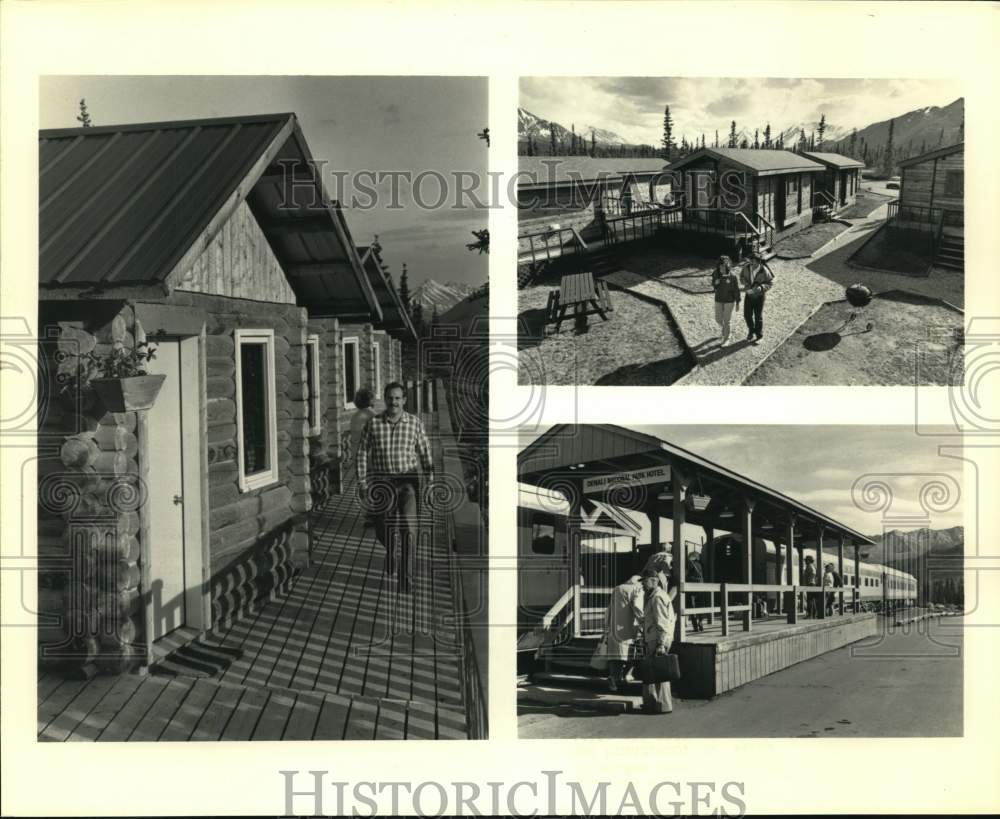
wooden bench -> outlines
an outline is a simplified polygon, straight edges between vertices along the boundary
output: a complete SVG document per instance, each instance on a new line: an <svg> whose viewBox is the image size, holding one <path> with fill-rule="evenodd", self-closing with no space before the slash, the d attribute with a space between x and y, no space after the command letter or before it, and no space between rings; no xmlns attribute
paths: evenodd
<svg viewBox="0 0 1000 819"><path fill-rule="evenodd" d="M567 274L562 277L559 289L550 290L546 309L547 323L556 322L556 333L561 329L561 325L567 315L570 310L575 318L583 318L596 312L603 320L608 321L608 313L612 311L611 299L606 283L602 280L595 281L591 272Z"/></svg>

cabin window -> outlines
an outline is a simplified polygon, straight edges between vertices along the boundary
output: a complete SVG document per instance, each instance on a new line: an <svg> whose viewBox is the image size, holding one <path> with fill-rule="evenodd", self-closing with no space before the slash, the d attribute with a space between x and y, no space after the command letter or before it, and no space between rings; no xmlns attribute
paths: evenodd
<svg viewBox="0 0 1000 819"><path fill-rule="evenodd" d="M551 555L555 553L555 528L552 523L538 522L534 522L532 526L532 552L536 554Z"/></svg>
<svg viewBox="0 0 1000 819"><path fill-rule="evenodd" d="M380 342L373 342L372 346L373 366L373 386L377 393L381 393L382 385L381 363L380 352Z"/></svg>
<svg viewBox="0 0 1000 819"><path fill-rule="evenodd" d="M961 198L964 194L964 170L947 170L945 176L944 196L948 197Z"/></svg>
<svg viewBox="0 0 1000 819"><path fill-rule="evenodd" d="M278 481L277 453L274 347L274 330L237 330L234 335L236 363L236 398L238 481L241 491L250 491Z"/></svg>
<svg viewBox="0 0 1000 819"><path fill-rule="evenodd" d="M310 434L315 435L321 431L321 409L319 355L319 335L309 335L305 348L308 397L307 411Z"/></svg>
<svg viewBox="0 0 1000 819"><path fill-rule="evenodd" d="M357 337L344 338L342 343L344 383L344 407L351 410L355 407L354 400L356 393L359 388L360 377L359 358L359 341Z"/></svg>
<svg viewBox="0 0 1000 819"><path fill-rule="evenodd" d="M798 175L793 175L789 177L788 184L788 193L798 193L799 179Z"/></svg>

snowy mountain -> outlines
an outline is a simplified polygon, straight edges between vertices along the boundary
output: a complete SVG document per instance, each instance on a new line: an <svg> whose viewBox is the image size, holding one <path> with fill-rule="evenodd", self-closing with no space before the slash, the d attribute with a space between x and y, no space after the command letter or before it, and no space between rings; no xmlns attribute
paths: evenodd
<svg viewBox="0 0 1000 819"><path fill-rule="evenodd" d="M907 155L912 155L939 147L952 145L962 140L961 128L964 121L964 98L959 98L945 107L931 106L917 109L893 118L893 133L895 149ZM885 144L888 138L889 120L884 120L859 129L857 133L857 144L865 143L873 147ZM827 148L843 148L850 135L849 130L839 138L840 142Z"/></svg>
<svg viewBox="0 0 1000 819"><path fill-rule="evenodd" d="M786 149L796 148L802 131L804 131L807 140L811 139L815 132L818 141L818 121L801 123L791 126L780 132ZM839 126L826 122L823 140L824 144L840 140L849 137L852 128ZM778 136L772 127L772 138L777 140Z"/></svg>
<svg viewBox="0 0 1000 819"><path fill-rule="evenodd" d="M557 122L546 120L524 109L518 107L518 141L523 142L528 140L529 135L533 138L536 144L547 145L550 141L550 134L554 131L557 142L569 144L573 132ZM598 145L624 145L631 144L612 131L589 125L576 126L577 137L589 143L592 132Z"/></svg>
<svg viewBox="0 0 1000 819"><path fill-rule="evenodd" d="M435 307L440 316L452 307L466 298L478 288L466 283L447 282L443 284L429 278L411 293L411 303L421 303L425 317L428 321Z"/></svg>

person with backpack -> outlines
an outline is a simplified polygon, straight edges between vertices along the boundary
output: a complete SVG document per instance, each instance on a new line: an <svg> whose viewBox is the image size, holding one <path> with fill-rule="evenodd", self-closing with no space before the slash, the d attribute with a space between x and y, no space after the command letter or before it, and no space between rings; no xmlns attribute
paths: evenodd
<svg viewBox="0 0 1000 819"><path fill-rule="evenodd" d="M741 273L740 280L744 290L744 318L748 328L747 341L755 343L762 338L763 328L763 312L766 293L771 287L775 276L760 253L758 248L755 244L750 250L750 258L744 265Z"/></svg>

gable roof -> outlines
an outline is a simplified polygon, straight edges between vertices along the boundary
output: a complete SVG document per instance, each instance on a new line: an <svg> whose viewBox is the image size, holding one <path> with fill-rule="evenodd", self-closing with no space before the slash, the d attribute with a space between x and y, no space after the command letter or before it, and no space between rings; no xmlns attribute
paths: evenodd
<svg viewBox="0 0 1000 819"><path fill-rule="evenodd" d="M864 168L864 163L860 161L840 154L827 152L819 152L805 151L803 155L818 162L829 167L844 169L851 168Z"/></svg>
<svg viewBox="0 0 1000 819"><path fill-rule="evenodd" d="M871 544L870 538L793 498L692 452L657 437L611 424L556 424L518 453L518 482L550 488L589 477L677 463L686 474L697 473L699 481L753 497L779 507L793 510L804 518L862 543ZM626 500L608 498L609 504L620 507L627 505ZM547 484L547 476L555 479L555 486ZM643 494L638 492L633 500L640 500Z"/></svg>
<svg viewBox="0 0 1000 819"><path fill-rule="evenodd" d="M667 170L678 170L697 160L707 157L715 158L748 171L757 176L763 176L794 172L823 171L824 166L807 157L786 150L723 148L702 148L670 164Z"/></svg>
<svg viewBox="0 0 1000 819"><path fill-rule="evenodd" d="M190 266L243 200L248 203L301 303L338 302L340 307L367 315L380 315L378 303L361 265L339 206L326 198L321 179L313 177L309 151L294 113L39 131L39 279L45 298L88 292L92 295L149 291L168 294L180 273ZM297 178L287 192L284 171L301 173L304 167L310 175Z"/></svg>
<svg viewBox="0 0 1000 819"><path fill-rule="evenodd" d="M902 168L911 166L923 162L964 151L964 142L936 149L908 159L898 162L898 167Z"/></svg>
<svg viewBox="0 0 1000 819"><path fill-rule="evenodd" d="M402 336L407 340L416 340L417 335L410 316L388 274L384 269L379 246L377 244L358 248L363 267L379 300L383 316L381 326L391 333Z"/></svg>
<svg viewBox="0 0 1000 819"><path fill-rule="evenodd" d="M666 162L659 158L612 158L581 156L519 156L518 161L518 188L524 190L548 187L553 185L602 180L617 180L629 175L651 176L663 170Z"/></svg>

